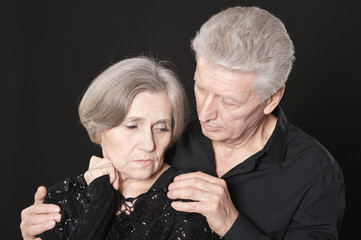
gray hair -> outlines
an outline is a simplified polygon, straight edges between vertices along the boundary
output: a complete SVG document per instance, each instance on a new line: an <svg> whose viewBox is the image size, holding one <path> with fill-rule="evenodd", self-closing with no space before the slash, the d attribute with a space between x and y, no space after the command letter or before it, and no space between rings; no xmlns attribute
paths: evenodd
<svg viewBox="0 0 361 240"><path fill-rule="evenodd" d="M112 128L120 124L124 119L134 98L138 93L146 91L154 93L163 92L167 93L172 105L172 136L170 146L180 137L189 119L189 108L185 92L178 78L173 71L166 67L167 62L158 62L153 59L145 57L136 57L123 60L111 66L102 73L90 84L81 101L79 107L79 111L80 121L86 129L92 141L98 143L99 133L103 130Z"/></svg>
<svg viewBox="0 0 361 240"><path fill-rule="evenodd" d="M211 17L207 22L203 24L200 30L192 41L192 46L197 58L204 57L209 63L217 65L229 70L255 74L255 78L253 84L253 90L260 95L263 103L284 86L292 67L294 59L294 47L282 21L265 10L255 7L233 7L225 10Z"/></svg>

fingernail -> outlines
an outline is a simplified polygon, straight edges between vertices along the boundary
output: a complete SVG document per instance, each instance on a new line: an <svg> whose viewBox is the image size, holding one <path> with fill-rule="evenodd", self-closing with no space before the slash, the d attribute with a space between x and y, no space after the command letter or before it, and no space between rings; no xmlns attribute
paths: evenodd
<svg viewBox="0 0 361 240"><path fill-rule="evenodd" d="M55 208L54 206L54 212L60 212L60 207L56 206Z"/></svg>
<svg viewBox="0 0 361 240"><path fill-rule="evenodd" d="M61 218L61 215L59 213L57 216L56 214L55 220L58 222L60 222Z"/></svg>
<svg viewBox="0 0 361 240"><path fill-rule="evenodd" d="M55 225L55 221L50 221L50 223L49 221L47 225L50 227L56 226Z"/></svg>

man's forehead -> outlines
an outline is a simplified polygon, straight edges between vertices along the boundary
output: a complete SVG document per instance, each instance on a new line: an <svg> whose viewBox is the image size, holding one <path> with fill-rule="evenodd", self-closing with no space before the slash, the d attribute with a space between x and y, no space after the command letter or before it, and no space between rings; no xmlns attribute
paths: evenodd
<svg viewBox="0 0 361 240"><path fill-rule="evenodd" d="M245 89L252 90L253 82L254 78L254 74L250 73L244 73L233 71L226 70L222 69L208 68L204 68L200 65L196 70L194 76L194 80L198 82L198 84L204 87L206 86L218 88L225 90L230 89L228 90L233 91L239 89Z"/></svg>
<svg viewBox="0 0 361 240"><path fill-rule="evenodd" d="M197 60L195 74L199 71L208 71L221 72L222 75L226 77L227 76L232 76L245 78L249 78L253 80L256 74L253 72L246 71L248 72L246 72L238 70L230 69L226 67L219 64L208 61L206 58L202 57L198 57Z"/></svg>

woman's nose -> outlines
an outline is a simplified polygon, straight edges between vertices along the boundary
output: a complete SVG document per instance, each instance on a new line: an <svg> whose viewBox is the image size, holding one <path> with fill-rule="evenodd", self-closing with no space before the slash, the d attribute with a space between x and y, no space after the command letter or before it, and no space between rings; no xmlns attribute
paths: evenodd
<svg viewBox="0 0 361 240"><path fill-rule="evenodd" d="M154 150L155 146L153 135L152 131L147 131L147 132L143 134L140 136L141 140L140 144L139 145L141 149L147 152L152 152Z"/></svg>

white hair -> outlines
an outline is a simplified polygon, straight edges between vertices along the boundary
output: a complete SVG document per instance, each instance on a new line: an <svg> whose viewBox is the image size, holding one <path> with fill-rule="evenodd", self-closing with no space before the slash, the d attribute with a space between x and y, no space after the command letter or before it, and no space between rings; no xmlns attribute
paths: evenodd
<svg viewBox="0 0 361 240"><path fill-rule="evenodd" d="M153 93L166 92L172 105L172 135L171 144L175 143L182 133L188 121L189 115L189 110L186 95L181 83L175 73L168 68L166 62L159 62L151 58L141 56L123 60L111 66L102 73L90 84L81 101L79 107L79 114L81 122L86 129L92 141L98 143L99 134L102 130L113 128L122 122L127 114L133 99L139 92L149 92Z"/></svg>
<svg viewBox="0 0 361 240"><path fill-rule="evenodd" d="M197 59L201 56L207 60L207 62L220 66L228 70L233 70L246 73L252 73L256 75L253 84L253 90L260 95L263 103L265 101L284 86L291 70L294 59L294 46L287 32L283 23L277 17L262 9L255 7L234 7L225 10L211 17L207 22L203 24L200 30L192 41L192 48L196 55Z"/></svg>

